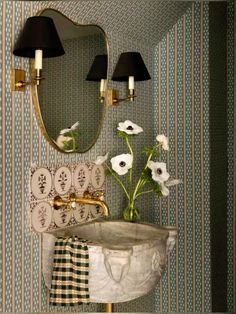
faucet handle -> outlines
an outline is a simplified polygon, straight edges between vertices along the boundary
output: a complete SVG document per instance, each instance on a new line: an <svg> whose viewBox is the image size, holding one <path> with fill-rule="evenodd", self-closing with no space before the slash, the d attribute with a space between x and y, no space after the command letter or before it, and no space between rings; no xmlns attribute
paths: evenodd
<svg viewBox="0 0 236 314"><path fill-rule="evenodd" d="M93 195L87 190L85 192L84 190L83 196L84 198L89 199L93 199Z"/></svg>
<svg viewBox="0 0 236 314"><path fill-rule="evenodd" d="M99 190L97 192L96 190L93 194L93 198L96 199L103 201L104 201L104 192Z"/></svg>
<svg viewBox="0 0 236 314"><path fill-rule="evenodd" d="M64 200L58 195L54 197L54 199L49 202L51 206L54 206L52 207L56 210L59 210L62 206L66 206L68 203L69 202Z"/></svg>

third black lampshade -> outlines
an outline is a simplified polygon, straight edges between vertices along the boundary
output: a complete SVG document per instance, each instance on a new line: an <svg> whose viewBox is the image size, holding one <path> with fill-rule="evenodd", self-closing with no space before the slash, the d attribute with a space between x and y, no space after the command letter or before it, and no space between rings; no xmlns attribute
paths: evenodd
<svg viewBox="0 0 236 314"><path fill-rule="evenodd" d="M127 52L121 54L118 61L113 74L112 79L112 80L117 81L128 81L129 76L134 76L134 80L137 81L149 80L151 78L145 65L141 55L139 52Z"/></svg>
<svg viewBox="0 0 236 314"><path fill-rule="evenodd" d="M52 18L41 16L35 16L27 19L23 29L21 32L19 37L15 45L13 53L14 55L31 58L35 58L35 50L40 49L43 51L43 57L46 58L60 56L64 54L65 52L62 45Z"/></svg>
<svg viewBox="0 0 236 314"><path fill-rule="evenodd" d="M95 56L94 60L88 74L87 75L86 80L89 81L99 81L102 79L106 79L107 77L107 55L103 54L105 55L99 55Z"/></svg>

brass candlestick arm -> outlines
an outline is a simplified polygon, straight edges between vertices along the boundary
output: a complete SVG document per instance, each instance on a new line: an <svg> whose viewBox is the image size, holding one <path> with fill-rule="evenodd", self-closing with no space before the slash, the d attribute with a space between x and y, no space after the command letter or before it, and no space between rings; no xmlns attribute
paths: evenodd
<svg viewBox="0 0 236 314"><path fill-rule="evenodd" d="M14 91L23 91L25 90L25 86L34 84L35 85L39 85L42 80L44 80L44 78L42 76L41 70L39 70L35 71L35 74L30 81L26 81L25 78L25 71L20 69L12 69L11 76L11 90Z"/></svg>
<svg viewBox="0 0 236 314"><path fill-rule="evenodd" d="M119 94L117 90L113 89L108 89L106 92L106 98L105 96L107 106L117 105L121 102L126 101L134 101L134 98L137 97L134 92L134 89L130 89L129 88L127 97L123 98L119 98Z"/></svg>

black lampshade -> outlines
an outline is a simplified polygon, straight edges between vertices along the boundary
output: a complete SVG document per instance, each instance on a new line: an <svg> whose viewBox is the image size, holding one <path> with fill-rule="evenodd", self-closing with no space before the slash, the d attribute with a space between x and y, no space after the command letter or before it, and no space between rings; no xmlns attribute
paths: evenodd
<svg viewBox="0 0 236 314"><path fill-rule="evenodd" d="M27 20L23 28L15 45L13 52L14 55L31 58L35 58L35 50L39 49L43 50L43 57L46 58L60 56L64 54L65 52L63 48L55 26L52 18L41 16L35 16L27 19Z"/></svg>
<svg viewBox="0 0 236 314"><path fill-rule="evenodd" d="M103 54L105 55L99 55L95 56L94 60L88 74L87 75L86 80L89 81L99 81L102 79L106 79L107 77L107 55Z"/></svg>
<svg viewBox="0 0 236 314"><path fill-rule="evenodd" d="M127 52L121 54L115 68L112 78L112 80L117 81L128 81L128 77L130 76L134 76L134 80L137 81L149 80L151 78L145 65L141 55L139 52Z"/></svg>

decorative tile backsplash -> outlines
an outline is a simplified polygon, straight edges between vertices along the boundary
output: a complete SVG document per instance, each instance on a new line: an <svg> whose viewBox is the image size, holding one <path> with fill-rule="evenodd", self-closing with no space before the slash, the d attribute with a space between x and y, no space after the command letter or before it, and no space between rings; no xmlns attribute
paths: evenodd
<svg viewBox="0 0 236 314"><path fill-rule="evenodd" d="M76 208L72 210L68 210L68 206L62 206L57 210L53 209L51 202L58 195L63 198L67 198L71 193L75 193L78 196L82 196L85 191L88 191L92 194L97 191L105 192L105 174L103 166L92 163L81 163L77 164L71 164L53 167L38 167L34 166L30 168L30 191L29 195L31 226L33 232L43 232L60 228L72 225L80 224L97 218L101 216L102 212L99 206L83 204L76 204Z"/></svg>

